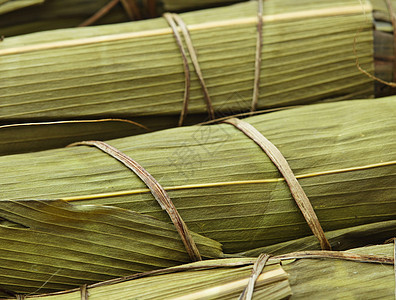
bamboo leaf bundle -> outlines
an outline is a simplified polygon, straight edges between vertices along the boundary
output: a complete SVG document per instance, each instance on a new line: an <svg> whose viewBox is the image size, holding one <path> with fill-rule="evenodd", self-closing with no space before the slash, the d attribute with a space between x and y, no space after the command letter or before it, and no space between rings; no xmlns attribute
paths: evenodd
<svg viewBox="0 0 396 300"><path fill-rule="evenodd" d="M0 205L1 213L0 240L3 246L0 251L2 264L0 268L5 276L0 276L0 285L3 291L9 291L21 293L31 293L40 289L40 293L53 292L76 287L85 284L92 284L104 280L110 280L120 276L127 276L138 272L156 270L188 262L188 256L172 226L149 217L112 207L102 207L91 205L72 206L60 201L1 201ZM341 245L345 248L385 240L395 234L395 220L350 228L327 233L333 245ZM264 252L274 255L284 254L289 252L315 249L316 244L309 236L298 240L249 251L235 255L239 257L252 257ZM214 241L192 233L204 258L220 258L231 256L221 252L221 245Z"/></svg>
<svg viewBox="0 0 396 300"><path fill-rule="evenodd" d="M139 162L166 189L185 222L191 230L221 243L226 253L240 252L300 238L311 234L309 228L291 197L289 189L268 157L248 138L227 123L222 125L185 127L109 141L109 143ZM395 119L396 97L374 100L357 100L309 106L253 117L246 119L276 145L285 156L311 201L325 231L334 230L395 219L395 194L392 188L395 184ZM2 173L2 199L63 199L73 203L117 206L155 217L169 223L168 217L162 210L142 182L124 166L96 149L82 147L70 148L0 157L0 167L8 172Z"/></svg>
<svg viewBox="0 0 396 300"><path fill-rule="evenodd" d="M176 116L181 112L185 80L181 57L170 28L163 18L145 21L74 29L50 31L5 39L0 45L0 67L2 95L0 95L0 122L59 120L79 118L134 118L140 116ZM361 65L370 72L373 68L372 26L368 4L362 6L354 0L332 1L299 1L283 0L265 2L260 97L257 109L312 103L330 98L334 100L360 97L367 98L373 97L373 85L371 79L360 73L355 66L355 58L352 48L356 32L363 27L356 44ZM228 113L248 110L253 89L256 41L257 2L248 2L225 7L182 14L190 30L192 38L215 110L219 113ZM206 107L198 79L192 73L191 92L189 113L206 113ZM368 9L366 16L363 9Z"/></svg>
<svg viewBox="0 0 396 300"><path fill-rule="evenodd" d="M4 92L0 99L0 136L0 166L7 171L0 175L3 188L0 203L0 296L56 292L84 285L79 289L42 298L49 299L85 298L89 287L90 299L123 299L133 294L144 299L164 298L193 299L220 297L231 300L242 293L249 279L253 259L239 256L256 256L263 252L281 256L271 260L257 280L255 296L270 299L328 297L328 290L337 285L337 297L379 296L384 299L392 295L392 267L325 259L317 262L303 256L281 255L286 252L316 249L320 247L291 195L288 185L272 162L255 143L229 124L185 127L134 136L145 131L144 126L120 118L132 118L157 129L175 126L183 97L185 80L180 57L172 33L162 19L128 24L47 32L7 39L0 44L0 68ZM395 236L396 199L393 189L396 182L395 128L396 96L374 100L357 100L306 106L245 119L276 145L286 158L312 203L331 245L336 251L378 242ZM357 47L361 65L371 73L373 64L373 45L369 2L304 0L293 6L289 0L265 4L263 60L259 104L260 109L373 96L373 83L356 69L352 48ZM185 14L214 105L217 115L248 111L253 87L256 12L254 3L242 3L234 6ZM162 204L158 204L140 179L121 164L98 150L81 146L15 155L10 154L65 146L68 142L90 139L118 139L107 142L140 162L164 187L186 223L203 258L240 257L236 259L202 262L171 268L189 261L189 255ZM202 117L206 109L199 79L192 76L189 123ZM392 247L385 245L353 250L352 253L385 254L389 265ZM42 122L38 125L7 124L7 122ZM146 271L150 273L130 275L133 280L113 278ZM358 36L358 40L347 52L346 44ZM5 2L0 0L0 15Z"/></svg>
<svg viewBox="0 0 396 300"><path fill-rule="evenodd" d="M0 217L4 220L0 230L0 248L1 266L0 287L6 290L21 293L30 293L41 288L46 291L56 291L72 288L85 283L91 283L139 272L173 266L189 262L189 258L174 227L158 220L129 211L110 207L103 207L88 205L73 206L59 201L0 201ZM207 258L218 258L222 256L221 245L217 242L193 233L194 238L203 256Z"/></svg>
<svg viewBox="0 0 396 300"><path fill-rule="evenodd" d="M253 296L258 299L316 299L394 299L394 273L392 265L341 260L329 258L315 259L304 258L282 262L282 265L276 258L269 261L257 281ZM138 276L100 283L89 286L89 299L124 299L134 297L142 299L235 299L241 294L251 274L251 265L255 259L249 258L236 258L200 262L168 269L151 276L140 278ZM370 255L388 257L391 262L393 255L393 244L354 249L344 254L351 254ZM25 299L36 298L43 300L68 300L81 299L81 290L71 290L51 295L29 296Z"/></svg>

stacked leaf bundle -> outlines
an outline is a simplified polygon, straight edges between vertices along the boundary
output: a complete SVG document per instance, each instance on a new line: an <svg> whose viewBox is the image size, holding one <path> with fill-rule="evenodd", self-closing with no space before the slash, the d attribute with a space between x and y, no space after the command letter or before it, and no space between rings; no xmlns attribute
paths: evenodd
<svg viewBox="0 0 396 300"><path fill-rule="evenodd" d="M141 181L123 165L95 148L77 147L0 157L0 165L2 169L3 199L19 201L0 201L0 217L4 219L0 234L3 272L9 275L0 279L0 286L11 291L17 286L25 287L25 292L33 292L49 279L47 290L65 289L78 285L178 264L190 261L181 242L167 216ZM164 186L191 231L204 258L221 258L230 253L243 252L247 255L259 252L279 253L318 247L309 237L311 232L290 194L289 189L273 164L255 143L229 124L207 126L191 126L109 141L114 146L138 161ZM311 201L323 227L338 249L385 241L395 233L396 197L392 189L396 180L395 126L396 97L374 100L358 100L308 106L245 119L275 144L285 156ZM63 201L27 201L23 199L62 199Z"/></svg>
<svg viewBox="0 0 396 300"><path fill-rule="evenodd" d="M0 123L55 121L88 118L126 118L143 123L153 129L172 127L176 125L182 106L184 94L185 78L181 55L169 26L163 18L144 21L94 27L51 31L9 38L0 43L0 86L3 92L0 96ZM334 101L340 99L369 98L374 96L372 80L357 70L353 50L353 42L356 32L361 28L356 45L362 67L372 73L373 66L372 24L370 18L370 7L366 4L362 6L354 0L332 1L315 0L301 1L264 1L263 43L260 94L258 109L313 103L327 99ZM229 114L250 110L253 88L257 31L257 3L253 1L220 8L181 14L188 26L216 114ZM206 106L200 84L189 61L192 78L188 114L206 114ZM64 146L68 143L60 139L58 144L47 147L45 142L40 144L43 149L55 146ZM116 132L118 128L114 123L108 131ZM35 134L30 132L30 139L35 139ZM137 133L133 128L128 135ZM156 121L159 117L164 118L161 122Z"/></svg>
<svg viewBox="0 0 396 300"><path fill-rule="evenodd" d="M181 56L171 30L164 19L131 23L46 32L6 39L0 45L1 96L0 112L1 156L3 199L0 203L0 295L31 294L64 290L132 274L180 265L191 261L174 226L140 179L118 162L96 149L81 146L19 155L8 154L61 147L71 142L89 138L104 139L128 137L108 142L138 161L165 187L187 225L204 260L238 256L254 256L261 253L282 254L293 251L319 249L319 245L297 207L283 178L268 157L248 138L229 124L185 127L137 136L147 130L123 118L133 119L155 129L175 127L184 97L185 78ZM382 243L393 236L396 229L396 198L392 190L396 180L395 126L396 98L374 100L358 100L296 108L246 119L274 143L286 157L311 201L333 249L342 250L374 243ZM259 109L374 96L372 80L356 69L354 46L363 69L373 72L373 52L371 6L357 1L283 0L264 4L263 46ZM249 3L181 15L189 28L217 116L249 111L253 87L257 30L257 3ZM320 265L300 260L284 267L274 266L276 280L267 273L270 282L263 280L258 288L259 295L275 299L287 297L292 291L296 298L304 298L315 290L311 284L324 269L333 270L334 262L322 261ZM169 286L169 297L188 297L202 295L198 285L194 286L193 296L184 292L192 287L185 274L170 274L91 290L94 297L124 298L120 288L130 297L130 289L141 289L149 299L161 297L151 291L153 284L177 280L182 287ZM210 279L214 288L232 286L249 276L249 266L229 270L195 271L193 281L203 285ZM206 107L199 80L192 74L188 123L196 123L206 118ZM384 275L385 281L375 285L384 298L391 294L390 270L363 265L361 271L375 271L376 280ZM353 289L357 296L365 294L371 286L352 281ZM42 125L17 125L16 122L42 122ZM224 292L230 297L240 293L240 289ZM322 281L329 285L340 283L326 278ZM53 0L45 3L56 6L63 2ZM288 282L285 271L295 278ZM56 295L68 299L74 294ZM369 277L362 275L357 280L364 281ZM342 268L353 267L343 261ZM165 0L170 5L178 0ZM227 260L213 262L220 265Z"/></svg>

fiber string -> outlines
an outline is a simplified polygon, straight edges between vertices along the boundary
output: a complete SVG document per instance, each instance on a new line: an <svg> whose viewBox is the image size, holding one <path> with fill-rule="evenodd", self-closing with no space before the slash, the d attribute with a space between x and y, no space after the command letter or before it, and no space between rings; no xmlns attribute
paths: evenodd
<svg viewBox="0 0 396 300"><path fill-rule="evenodd" d="M110 12L115 6L121 2L124 9L130 20L138 20L142 19L142 15L139 9L139 8L135 2L135 0L112 0L109 2L97 11L97 12L77 26L78 27L84 27L89 26L93 24ZM152 16L152 8L150 8L150 13ZM152 5L151 2L150 5Z"/></svg>
<svg viewBox="0 0 396 300"><path fill-rule="evenodd" d="M326 237L315 212L309 200L290 167L287 161L275 145L274 145L260 133L257 129L247 122L234 118L224 121L224 122L232 125L241 131L255 142L268 156L278 169L283 176L290 189L292 195L296 203L303 215L313 233L319 241L321 246L322 250L330 250L331 248L330 244Z"/></svg>
<svg viewBox="0 0 396 300"><path fill-rule="evenodd" d="M191 82L187 57L179 32L179 28L182 33L188 50L202 89L207 107L208 113L211 120L215 119L215 114L210 96L201 70L196 52L187 26L179 15L172 13L166 13L162 15L166 20L171 28L182 57L185 77L185 88L182 108L178 125L181 127L188 112L188 103L189 99ZM255 54L255 70L253 92L251 108L252 112L256 110L258 102L260 85L261 66L262 58L262 50L263 40L262 36L263 20L263 0L258 0L257 27L256 56Z"/></svg>
<svg viewBox="0 0 396 300"><path fill-rule="evenodd" d="M208 113L210 119L214 119L215 115L210 95L201 70L197 54L191 38L190 32L187 26L183 20L180 16L174 13L166 13L165 18L171 26L173 32L175 37L177 36L176 31L180 30L183 35L187 48L197 76L202 89ZM179 46L181 52L183 57L183 62L186 57L184 52L184 48ZM181 119L183 120L186 113L186 111L182 111ZM180 37L176 37L178 45L181 42ZM189 85L189 78L186 78L186 85ZM183 110L187 105L189 104L183 104ZM184 99L188 99L185 93ZM171 18L174 22L169 23ZM184 66L185 70L186 75L186 69ZM174 26L171 25L178 25Z"/></svg>
<svg viewBox="0 0 396 300"><path fill-rule="evenodd" d="M111 1L100 9L93 15L86 20L84 21L76 27L84 27L89 26L93 24L101 18L107 14L118 4L120 0L111 0Z"/></svg>
<svg viewBox="0 0 396 300"><path fill-rule="evenodd" d="M83 285L80 288L80 290L81 300L88 300L89 298L89 294L87 286L87 284Z"/></svg>
<svg viewBox="0 0 396 300"><path fill-rule="evenodd" d="M358 35L362 32L363 27L361 27L356 33L353 40L353 51L355 58L355 64L358 70L365 75L370 78L385 85L396 88L396 82L392 82L386 81L368 72L367 70L363 69L360 63L356 47ZM389 0L386 0L387 5L390 12L393 27L396 23L396 19L394 15L392 10L392 6ZM396 63L395 61L393 73L394 72L393 76L393 80L395 80L395 74L396 70L395 65L396 67ZM395 26L394 28L394 48L396 43L395 34ZM364 8L362 8L364 13L366 12Z"/></svg>
<svg viewBox="0 0 396 300"><path fill-rule="evenodd" d="M184 70L185 80L185 86L183 102L182 108L178 124L178 126L182 126L186 115L188 111L188 103L190 92L191 81L190 76L190 71L187 57L186 52L184 48L183 43L176 24L172 14L170 13L165 13L163 16L166 20L172 29L175 38L180 51L182 56Z"/></svg>
<svg viewBox="0 0 396 300"><path fill-rule="evenodd" d="M71 144L68 147L84 145L89 146L94 146L122 163L136 174L147 186L156 200L160 204L161 208L167 212L171 220L175 226L188 253L192 261L198 261L202 260L200 253L185 223L167 193L154 177L137 162L114 147L106 143L99 141L84 141Z"/></svg>
<svg viewBox="0 0 396 300"><path fill-rule="evenodd" d="M247 286L241 294L239 298L239 300L251 300L253 296L253 294L255 283L257 279L261 273L270 257L269 255L265 254L260 254L253 266L252 274L250 278Z"/></svg>

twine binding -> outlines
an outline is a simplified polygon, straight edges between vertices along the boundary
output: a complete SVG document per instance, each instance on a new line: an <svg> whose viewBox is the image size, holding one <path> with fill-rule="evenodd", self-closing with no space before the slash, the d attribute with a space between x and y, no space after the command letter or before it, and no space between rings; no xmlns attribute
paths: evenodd
<svg viewBox="0 0 396 300"><path fill-rule="evenodd" d="M171 28L182 57L185 77L185 87L183 104L178 125L181 127L188 112L188 103L189 99L191 82L190 73L187 57L179 31L179 28L182 33L187 46L187 48L193 64L201 86L206 104L208 113L211 120L215 119L215 114L212 103L199 63L195 49L193 45L189 31L187 26L179 15L174 13L164 13L163 16ZM256 111L259 97L260 82L262 55L262 51L263 39L262 35L263 27L263 0L258 0L257 27L256 56L255 54L255 71L253 93L251 107L251 112Z"/></svg>
<svg viewBox="0 0 396 300"><path fill-rule="evenodd" d="M383 84L391 87L396 88L396 82L392 82L386 81L370 73L361 67L359 60L356 47L358 35L362 32L363 27L361 27L356 33L353 40L353 51L355 58L355 64L357 68L360 72L373 80ZM389 0L385 0L391 17L391 21L394 29L393 28L394 38L394 50L396 54L396 21L396 17L393 12L392 5ZM393 75L393 79L391 80L395 81L396 77L396 58L394 58ZM368 21L367 17L366 16L366 21Z"/></svg>
<svg viewBox="0 0 396 300"><path fill-rule="evenodd" d="M94 23L105 15L109 13L119 2L119 0L111 0L111 1L101 8L93 15L78 25L77 27L84 27L92 25Z"/></svg>
<svg viewBox="0 0 396 300"><path fill-rule="evenodd" d="M95 13L76 27L82 27L89 26L93 24L110 12L113 8L121 2L125 12L130 20L139 20L143 19L147 17L153 18L157 16L156 5L156 0L147 0L143 1L138 5L135 0L111 0L102 7Z"/></svg>
<svg viewBox="0 0 396 300"><path fill-rule="evenodd" d="M319 241L322 249L325 250L330 250L331 248L330 244L326 237L314 210L309 200L301 186L297 180L287 161L277 147L274 145L267 139L254 127L250 124L242 120L235 118L224 121L224 122L232 125L241 131L255 142L268 156L278 169L283 176L289 187L292 195L296 203L313 233Z"/></svg>
<svg viewBox="0 0 396 300"><path fill-rule="evenodd" d="M239 300L251 300L253 296L254 286L257 279L261 273L270 257L269 255L265 254L260 254L253 266L252 274L250 278L247 286L241 294L239 298Z"/></svg>
<svg viewBox="0 0 396 300"><path fill-rule="evenodd" d="M68 147L83 145L90 146L94 146L122 163L136 174L147 186L156 200L160 204L161 208L167 212L171 220L175 226L188 253L192 261L198 261L202 260L200 253L187 227L166 191L164 189L152 175L147 171L137 162L114 147L106 143L99 141L84 141L71 144Z"/></svg>
<svg viewBox="0 0 396 300"><path fill-rule="evenodd" d="M142 15L136 3L135 4L135 0L120 0L124 8L124 9L128 16L130 20L138 20L142 19Z"/></svg>
<svg viewBox="0 0 396 300"><path fill-rule="evenodd" d="M178 124L178 126L182 126L186 115L188 111L188 103L190 92L191 79L190 78L190 71L187 57L183 44L182 40L173 17L171 13L165 13L163 16L168 23L172 29L173 33L182 56L184 70L185 78L185 86L183 104Z"/></svg>
<svg viewBox="0 0 396 300"><path fill-rule="evenodd" d="M186 64L186 55L178 30L180 29L187 47L189 55L193 64L196 74L199 80L204 97L210 119L214 119L215 115L210 95L203 76L200 66L195 48L194 48L190 33L187 26L183 20L180 16L174 13L165 13L164 16L171 28L175 37L183 58L183 63ZM183 122L186 113L187 113L186 109L189 96L185 91L183 109L181 113L179 124ZM186 76L186 86L188 86L188 91L190 84L190 78ZM189 74L189 70L184 65L185 74Z"/></svg>
<svg viewBox="0 0 396 300"><path fill-rule="evenodd" d="M85 284L81 286L80 289L81 300L88 300L89 298L88 286L89 285Z"/></svg>

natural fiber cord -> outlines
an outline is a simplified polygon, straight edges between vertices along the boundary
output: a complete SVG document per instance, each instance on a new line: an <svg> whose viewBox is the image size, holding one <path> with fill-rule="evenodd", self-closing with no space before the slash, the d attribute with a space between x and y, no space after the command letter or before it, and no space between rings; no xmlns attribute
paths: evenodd
<svg viewBox="0 0 396 300"><path fill-rule="evenodd" d="M301 186L298 182L288 163L280 151L254 127L245 121L234 118L224 121L224 122L232 125L244 133L248 137L254 141L268 156L278 169L285 179L290 189L292 195L313 233L319 239L322 250L331 250L331 246L326 238L321 225L309 200Z"/></svg>
<svg viewBox="0 0 396 300"><path fill-rule="evenodd" d="M106 143L98 141L81 141L68 146L79 146L81 145L94 146L121 162L143 180L163 210L167 212L170 218L175 226L192 261L197 261L202 260L200 253L187 227L167 193L159 183L155 180L153 176L146 171L141 165L117 149Z"/></svg>

